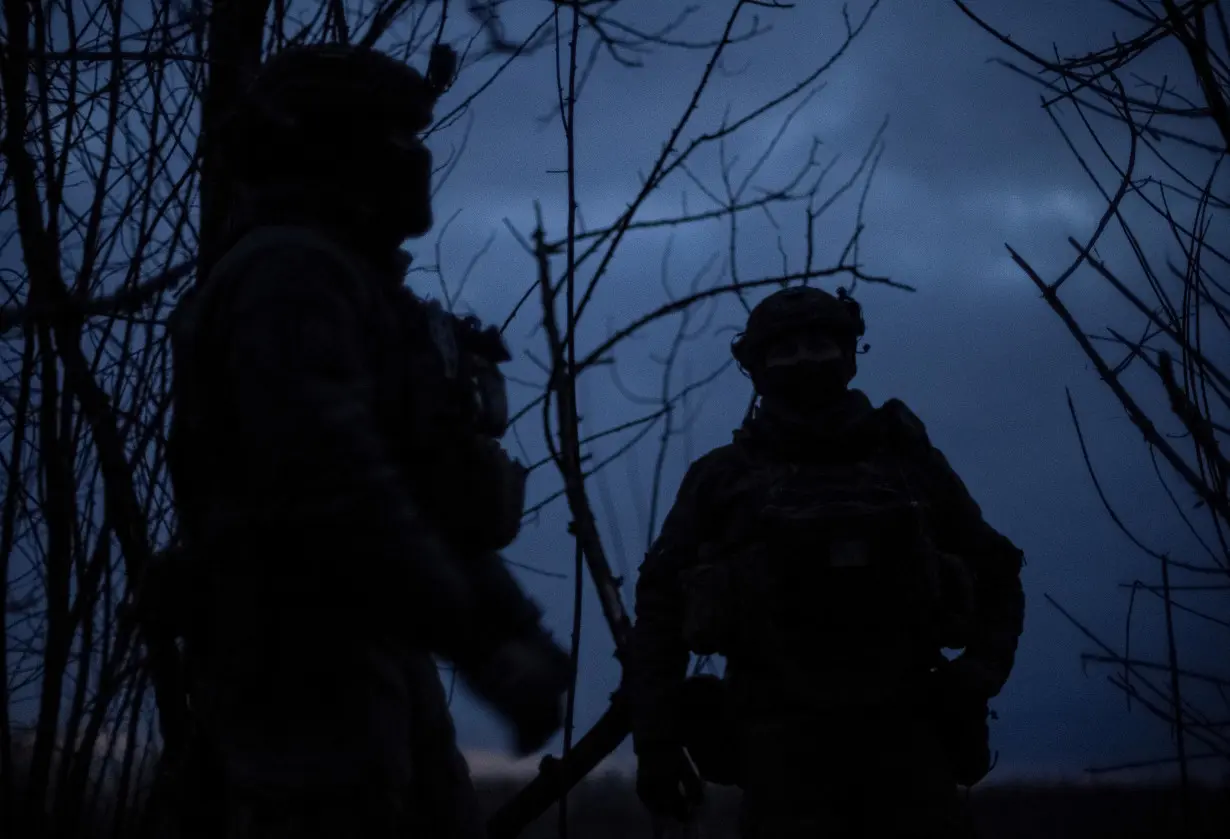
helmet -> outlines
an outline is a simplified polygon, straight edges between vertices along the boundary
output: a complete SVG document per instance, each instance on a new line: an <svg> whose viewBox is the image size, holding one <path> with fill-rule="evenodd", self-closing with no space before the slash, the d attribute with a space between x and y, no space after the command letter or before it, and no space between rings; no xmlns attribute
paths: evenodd
<svg viewBox="0 0 1230 839"><path fill-rule="evenodd" d="M842 288L838 288L836 296L816 287L808 286L792 286L772 293L757 304L750 312L744 332L740 334L732 345L732 353L737 362L746 369L751 367L764 348L773 340L785 334L802 330L815 330L831 335L842 343L855 344L864 333L865 327L860 305Z"/></svg>
<svg viewBox="0 0 1230 839"><path fill-rule="evenodd" d="M241 103L222 131L223 156L232 172L242 180L257 181L320 166L351 171L356 164L378 166L420 144L416 136L431 124L433 104L451 80L456 64L456 56L446 45L434 48L427 76L387 55L368 48L334 43L289 47L272 57L258 72Z"/></svg>

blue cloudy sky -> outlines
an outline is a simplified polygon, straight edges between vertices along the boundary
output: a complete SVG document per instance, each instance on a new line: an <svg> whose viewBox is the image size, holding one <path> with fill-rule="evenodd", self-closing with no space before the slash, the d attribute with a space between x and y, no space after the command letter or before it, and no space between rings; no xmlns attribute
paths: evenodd
<svg viewBox="0 0 1230 839"><path fill-rule="evenodd" d="M1078 774L1084 767L1155 756L1168 747L1166 727L1126 708L1104 669L1080 665L1089 644L1043 597L1049 593L1095 631L1120 644L1128 599L1118 583L1155 578L1156 570L1108 521L1085 473L1064 396L1071 388L1096 467L1118 509L1148 544L1195 558L1198 546L1169 508L1136 433L1066 332L1004 250L1008 241L1045 274L1055 274L1070 260L1066 238L1088 236L1102 212L1101 200L1039 107L1039 88L987 60L1006 53L948 3L887 0L786 130L754 182L771 188L790 180L818 137L821 163L837 155L831 186L849 176L885 118L884 150L866 199L860 259L866 271L913 285L916 294L860 284L870 343L857 383L877 402L899 396L918 413L995 525L1025 549L1028 614L1017 669L996 707L1000 775ZM466 282L461 305L500 321L533 278L533 264L505 228L505 220L527 233L538 201L555 236L564 224L563 139L558 122L541 123L554 98L552 55L546 52L517 64L476 107L466 152L439 195L438 219L451 219L438 250L449 283L464 273L472 253L494 239ZM591 226L611 221L630 201L702 73L707 53L659 50L634 71L601 61L579 104L576 128L580 211ZM581 330L581 351L665 300L664 282L681 295L698 274L711 285L730 267L730 225L722 221L630 236L601 284ZM759 12L772 31L734 50L684 137L714 129L726 109L737 117L803 78L841 43L843 30L838 3L818 2ZM616 572L626 571L625 600L631 607L635 569L647 545L651 485L661 426L589 485ZM663 385L661 364L679 324L668 321L618 352L614 371L597 367L581 380L585 434L652 412ZM1024 44L1078 51L1131 28L1106 2L989 2L973 6ZM664 459L656 522L660 522L689 459L727 441L747 405L749 385L729 366L689 404L689 434L674 437ZM741 219L735 263L744 280L799 269L806 249L800 205L773 211L778 229L759 213ZM671 381L674 391L721 368L743 309L728 300L694 315ZM578 727L597 719L620 674L595 596L586 598ZM562 499L524 529L508 558L565 576L573 563ZM699 182L721 190L721 157L716 147L696 158L691 178L672 177L641 214L650 219L707 207ZM1091 332L1115 323L1138 328L1092 278L1072 280L1068 300ZM455 704L462 742L485 762L506 743L498 723L460 692ZM572 582L568 578L518 571L562 641L569 636ZM737 183L774 139L787 105L728 140L725 152ZM852 230L859 191L854 189L815 225L818 264L833 263ZM545 345L533 311L519 316L506 333L519 356L511 375L539 382ZM540 411L522 422L517 439L532 461L542 456ZM728 4L709 4L687 33L716 35ZM1196 623L1185 627L1189 655L1206 659L1214 637ZM1159 610L1141 601L1138 653L1156 652L1147 637ZM530 503L556 491L559 483L549 466L534 473ZM537 22L511 5L506 24L514 35ZM423 264L436 262L434 234L412 247ZM1108 242L1102 256L1130 269L1119 243ZM456 141L460 127L432 139L440 156ZM421 273L411 282L433 293L438 281ZM512 384L514 408L534 391ZM596 460L619 443L594 447Z"/></svg>

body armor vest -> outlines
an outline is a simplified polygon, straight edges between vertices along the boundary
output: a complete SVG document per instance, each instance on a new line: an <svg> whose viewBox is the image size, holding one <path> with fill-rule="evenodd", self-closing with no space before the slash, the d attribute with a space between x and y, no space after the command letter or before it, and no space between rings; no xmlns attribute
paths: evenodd
<svg viewBox="0 0 1230 839"><path fill-rule="evenodd" d="M947 569L929 537L925 499L916 496L900 454L887 445L825 461L774 462L745 453L745 474L716 492L710 520L725 523L723 530L701 544L697 564L683 573L685 639L694 653L726 655L732 688L756 691L741 698L754 706L796 703L809 708L890 700L933 667L943 647L963 646L960 610L952 610Z"/></svg>
<svg viewBox="0 0 1230 839"><path fill-rule="evenodd" d="M416 502L456 548L466 551L493 551L508 546L518 534L523 505L526 471L499 443L508 423L505 383L498 365L511 359L497 329L446 312L438 303L420 299L404 286L382 278L367 351L376 374L376 419L403 472ZM196 498L226 487L197 485L186 477L209 475L201 484L228 480L209 464L225 464L224 452L212 450L208 428L219 427L211 412L239 409L218 404L217 394L225 394L226 383L210 375L211 354L194 333L211 329L213 320L224 313L228 288L205 285L194 293L201 295L174 326L183 338L177 343L176 382L192 384L178 388L169 457L172 469L178 471L176 489L181 512L194 510ZM318 232L304 227L260 227L242 238L213 268L217 277L252 253L275 242L309 245L326 253L352 276L352 283L374 285L371 268ZM175 468L190 458L198 459L198 469ZM189 515L181 523L189 534L195 529Z"/></svg>

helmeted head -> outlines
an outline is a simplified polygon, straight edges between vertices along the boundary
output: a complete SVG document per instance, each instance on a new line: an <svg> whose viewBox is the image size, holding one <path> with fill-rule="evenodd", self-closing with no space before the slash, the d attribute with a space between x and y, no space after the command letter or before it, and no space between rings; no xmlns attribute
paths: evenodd
<svg viewBox="0 0 1230 839"><path fill-rule="evenodd" d="M793 286L772 293L751 309L745 329L732 344L732 354L741 367L750 375L758 393L803 411L821 408L837 399L855 375L858 340L866 330L860 307L843 288L835 295L811 286Z"/></svg>
<svg viewBox="0 0 1230 839"><path fill-rule="evenodd" d="M398 241L427 232L431 226L431 156L418 135L431 124L434 102L453 77L457 57L447 46L434 49L427 76L399 61L372 49L336 44L289 47L271 58L257 74L231 119L220 130L221 157L229 174L240 183L255 189L304 183L362 211L362 224L389 228L380 232Z"/></svg>

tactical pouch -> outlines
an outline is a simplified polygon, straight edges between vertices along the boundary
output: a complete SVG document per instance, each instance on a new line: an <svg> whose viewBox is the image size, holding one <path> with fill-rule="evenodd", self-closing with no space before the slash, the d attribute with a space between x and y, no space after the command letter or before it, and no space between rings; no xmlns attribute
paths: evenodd
<svg viewBox="0 0 1230 839"><path fill-rule="evenodd" d="M939 588L938 597L939 615L937 633L940 646L949 649L962 649L966 646L972 627L975 599L973 578L967 563L962 557L937 551L933 553L932 560L937 570Z"/></svg>
<svg viewBox="0 0 1230 839"><path fill-rule="evenodd" d="M479 504L477 521L473 522L481 531L485 550L499 550L508 546L518 535L524 508L526 482L528 471L520 462L511 457L497 441L491 438L482 438L476 447L474 475L483 477L481 482L475 481L476 495L469 500Z"/></svg>
<svg viewBox="0 0 1230 839"><path fill-rule="evenodd" d="M679 707L683 744L704 781L720 785L739 785L741 781L740 763L736 732L738 728L733 724L728 686L723 680L713 674L702 674L686 678L681 690Z"/></svg>
<svg viewBox="0 0 1230 839"><path fill-rule="evenodd" d="M494 438L474 434L466 441L450 441L452 449L435 453L432 470L439 480L421 487L415 496L443 530L451 544L465 551L498 551L508 546L518 535L523 514L527 471L522 464L510 456Z"/></svg>
<svg viewBox="0 0 1230 839"><path fill-rule="evenodd" d="M223 803L226 797L226 785L224 771L218 756L208 745L209 739L194 723L190 727L184 748L179 754L160 756L149 795L144 835L151 837L172 837L176 839L208 839L222 835L226 828Z"/></svg>
<svg viewBox="0 0 1230 839"><path fill-rule="evenodd" d="M973 696L958 696L950 692L938 697L934 707L934 719L954 780L961 786L971 787L980 782L991 771L992 763L988 720L991 713L986 699Z"/></svg>
<svg viewBox="0 0 1230 839"><path fill-rule="evenodd" d="M728 654L735 637L738 602L731 564L717 561L706 561L702 558L701 564L681 572L680 581L683 594L683 638L690 651L699 655Z"/></svg>

